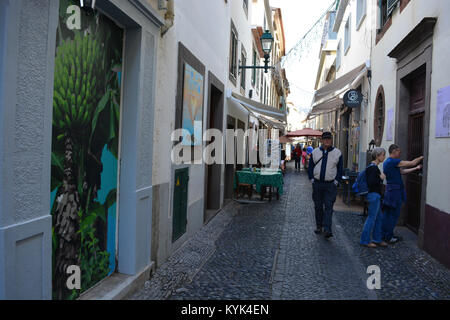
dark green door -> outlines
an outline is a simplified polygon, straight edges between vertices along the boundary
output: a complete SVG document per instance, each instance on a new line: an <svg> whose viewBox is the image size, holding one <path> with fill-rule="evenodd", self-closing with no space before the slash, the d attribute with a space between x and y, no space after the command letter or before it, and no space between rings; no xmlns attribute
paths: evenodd
<svg viewBox="0 0 450 320"><path fill-rule="evenodd" d="M175 171L174 191L173 210L173 233L172 240L175 241L181 237L186 231L187 219L187 199L188 191L189 171L188 167L183 169L179 169Z"/></svg>

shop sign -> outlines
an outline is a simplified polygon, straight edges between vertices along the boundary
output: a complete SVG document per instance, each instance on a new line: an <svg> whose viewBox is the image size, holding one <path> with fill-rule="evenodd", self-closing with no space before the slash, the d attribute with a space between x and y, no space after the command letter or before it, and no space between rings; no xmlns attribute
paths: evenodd
<svg viewBox="0 0 450 320"><path fill-rule="evenodd" d="M363 96L361 92L357 90L353 90L353 89L346 92L343 98L344 103L346 106L351 108L360 107L363 100Z"/></svg>

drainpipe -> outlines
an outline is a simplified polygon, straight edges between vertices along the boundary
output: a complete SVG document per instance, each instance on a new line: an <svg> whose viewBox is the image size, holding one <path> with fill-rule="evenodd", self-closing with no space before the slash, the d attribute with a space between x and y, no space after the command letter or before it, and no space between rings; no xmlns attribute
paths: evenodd
<svg viewBox="0 0 450 320"><path fill-rule="evenodd" d="M167 32L174 24L174 16L175 18L174 9L174 0L168 0L167 3L167 9L166 13L164 17L166 22L164 26L161 27L161 36L164 36Z"/></svg>

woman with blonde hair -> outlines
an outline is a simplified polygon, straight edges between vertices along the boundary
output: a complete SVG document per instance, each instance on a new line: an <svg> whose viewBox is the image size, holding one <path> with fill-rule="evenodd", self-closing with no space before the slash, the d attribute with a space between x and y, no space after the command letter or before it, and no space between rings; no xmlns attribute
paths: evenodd
<svg viewBox="0 0 450 320"><path fill-rule="evenodd" d="M383 180L386 178L384 174L380 172L378 165L384 161L386 156L386 151L382 148L375 148L372 152L372 163L365 169L367 185L369 190L367 197L369 204L368 216L364 225L360 240L360 244L371 248L375 248L378 246L386 247L387 243L382 240L382 218L381 203Z"/></svg>

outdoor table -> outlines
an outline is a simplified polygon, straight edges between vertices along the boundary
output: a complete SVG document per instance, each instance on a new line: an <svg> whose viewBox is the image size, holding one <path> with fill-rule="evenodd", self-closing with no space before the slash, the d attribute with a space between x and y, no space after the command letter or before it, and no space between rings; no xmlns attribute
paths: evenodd
<svg viewBox="0 0 450 320"><path fill-rule="evenodd" d="M257 180L256 185L256 191L261 194L262 199L264 196L264 191L266 191L261 189L267 187L273 188L277 188L277 199L279 199L279 195L283 195L283 186L284 182L283 180L283 176L281 172L272 173L260 173Z"/></svg>
<svg viewBox="0 0 450 320"><path fill-rule="evenodd" d="M245 184L255 185L257 193L263 193L262 187L266 187L277 188L277 198L283 194L283 186L284 182L283 180L283 176L280 170L274 171L269 171L263 170L262 172L260 171L253 172L253 171L236 171L236 177L234 180L234 189L238 188L237 182Z"/></svg>

